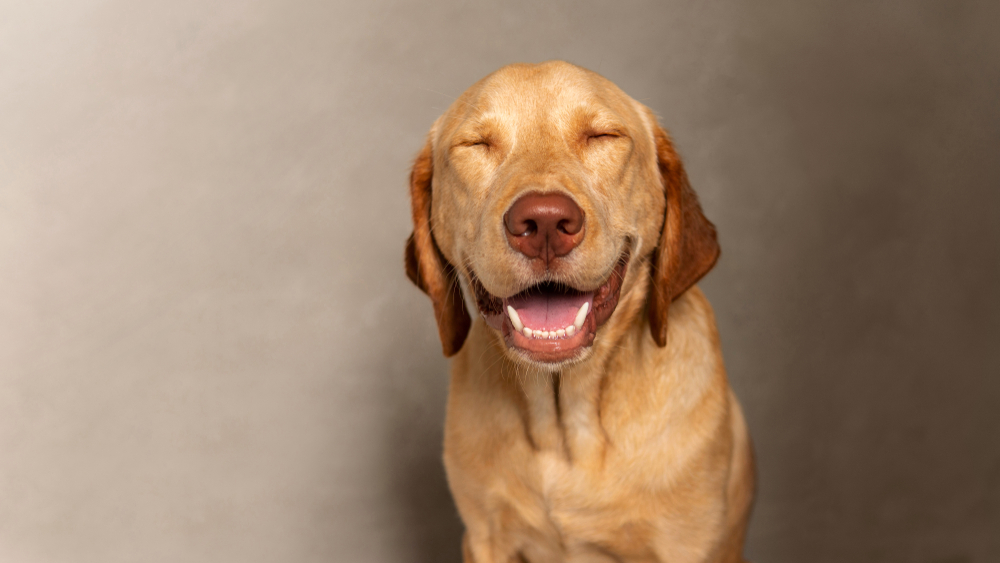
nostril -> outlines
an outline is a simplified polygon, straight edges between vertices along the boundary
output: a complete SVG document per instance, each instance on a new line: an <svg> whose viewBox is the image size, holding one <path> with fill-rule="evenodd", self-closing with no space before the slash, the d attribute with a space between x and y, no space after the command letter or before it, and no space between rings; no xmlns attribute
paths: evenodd
<svg viewBox="0 0 1000 563"><path fill-rule="evenodd" d="M535 234L538 230L538 226L535 220L531 219L527 219L522 216L509 214L504 217L504 222L507 232L511 235L517 237L527 237Z"/></svg>

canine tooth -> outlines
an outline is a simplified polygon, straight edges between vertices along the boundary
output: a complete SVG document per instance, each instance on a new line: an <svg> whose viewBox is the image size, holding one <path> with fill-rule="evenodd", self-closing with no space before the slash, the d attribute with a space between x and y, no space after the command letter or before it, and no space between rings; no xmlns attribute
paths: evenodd
<svg viewBox="0 0 1000 563"><path fill-rule="evenodd" d="M565 332L566 336L572 336L574 335L576 331L576 327L574 325L570 325L565 328Z"/></svg>
<svg viewBox="0 0 1000 563"><path fill-rule="evenodd" d="M510 319L515 330L519 332L523 330L524 326L520 319L518 314L514 308L508 305L507 309Z"/></svg>
<svg viewBox="0 0 1000 563"><path fill-rule="evenodd" d="M576 316L574 323L576 330L582 329L583 323L586 317L589 310L589 302L585 302L581 307Z"/></svg>
<svg viewBox="0 0 1000 563"><path fill-rule="evenodd" d="M524 327L522 331L525 336L532 339L533 333L532 329Z"/></svg>
<svg viewBox="0 0 1000 563"><path fill-rule="evenodd" d="M566 332L564 329L560 329L554 332L556 333L557 338L563 338L566 336Z"/></svg>

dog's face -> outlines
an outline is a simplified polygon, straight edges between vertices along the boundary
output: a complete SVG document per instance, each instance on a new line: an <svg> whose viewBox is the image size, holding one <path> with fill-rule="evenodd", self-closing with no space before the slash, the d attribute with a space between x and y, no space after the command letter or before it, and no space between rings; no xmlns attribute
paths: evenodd
<svg viewBox="0 0 1000 563"><path fill-rule="evenodd" d="M669 138L658 126L650 111L601 76L564 62L507 66L488 76L465 92L436 122L410 176L415 230L407 246L407 273L432 298L446 356L459 351L471 325L463 292L501 339L512 357L550 368L585 359L605 323L612 320L621 295L636 286L636 271L652 276L647 303L654 340L665 345L667 305L711 268L718 255L714 229L702 214Z"/></svg>

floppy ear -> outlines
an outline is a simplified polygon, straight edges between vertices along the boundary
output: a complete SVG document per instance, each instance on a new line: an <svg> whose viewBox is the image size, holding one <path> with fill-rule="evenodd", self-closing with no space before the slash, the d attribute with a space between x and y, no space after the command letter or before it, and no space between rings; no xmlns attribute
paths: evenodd
<svg viewBox="0 0 1000 563"><path fill-rule="evenodd" d="M461 349L471 326L471 319L464 302L454 267L444 259L433 238L431 228L431 208L433 163L431 143L429 139L415 161L410 178L410 189L413 223L413 232L407 240L405 255L406 272L409 279L431 298L445 357L450 357Z"/></svg>
<svg viewBox="0 0 1000 563"><path fill-rule="evenodd" d="M667 133L654 122L654 134L659 168L666 194L666 205L665 218L659 243L653 254L651 271L652 281L647 306L653 339L661 347L666 346L668 310L670 303L693 285L715 265L720 253L714 225L704 216L696 195L691 188L682 164Z"/></svg>

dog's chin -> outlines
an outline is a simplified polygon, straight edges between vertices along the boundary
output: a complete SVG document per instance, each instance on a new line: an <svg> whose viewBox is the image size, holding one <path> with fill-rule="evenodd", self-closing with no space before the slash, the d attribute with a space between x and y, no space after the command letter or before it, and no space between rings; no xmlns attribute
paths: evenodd
<svg viewBox="0 0 1000 563"><path fill-rule="evenodd" d="M553 370L587 359L599 328L610 318L618 303L629 260L630 253L626 250L615 263L610 273L597 288L581 289L562 283L547 281L535 284L512 296L502 298L489 293L472 272L470 284L475 294L478 308L488 325L499 333L509 352L516 357L545 369Z"/></svg>

